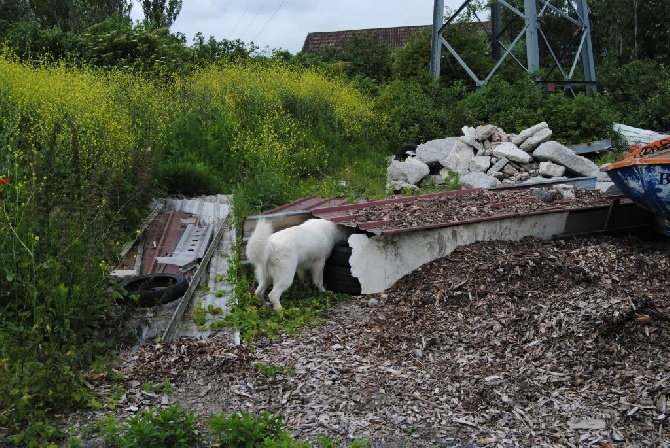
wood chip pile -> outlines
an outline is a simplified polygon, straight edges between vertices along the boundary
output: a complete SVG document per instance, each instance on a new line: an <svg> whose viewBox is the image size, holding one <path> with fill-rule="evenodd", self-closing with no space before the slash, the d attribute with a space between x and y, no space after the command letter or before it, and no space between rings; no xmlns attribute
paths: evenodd
<svg viewBox="0 0 670 448"><path fill-rule="evenodd" d="M280 341L257 341L249 347L232 347L224 334L206 340L182 339L171 345L149 344L130 357L123 367L130 392L118 405L119 414L151 405L179 403L203 415L239 411L280 413L297 439L314 441L319 433L347 442L354 438L368 439L373 447L484 446L668 446L670 439L666 426L670 388L670 252L669 245L628 237L590 237L546 242L531 237L518 242L484 242L462 247L447 257L433 261L400 280L384 294L358 297L334 310L329 322ZM172 377L175 394L149 397L137 386L148 381L158 383ZM257 362L296 370L294 375L279 373L273 378L262 375L253 365Z"/></svg>

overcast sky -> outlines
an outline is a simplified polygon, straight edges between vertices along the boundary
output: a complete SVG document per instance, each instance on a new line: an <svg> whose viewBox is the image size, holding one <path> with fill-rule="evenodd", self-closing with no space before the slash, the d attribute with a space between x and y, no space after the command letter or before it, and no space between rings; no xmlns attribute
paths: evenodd
<svg viewBox="0 0 670 448"><path fill-rule="evenodd" d="M239 39L246 43L253 41L261 50L280 48L295 54L300 51L308 32L319 32L432 24L434 0L340 0L333 2L313 0L183 0L181 12L170 31L183 33L190 44L194 35L199 31L207 38L211 36L218 40L227 39L232 40ZM463 0L445 0L445 7L455 10L462 4ZM133 7L132 15L135 20L143 19L141 7L137 2Z"/></svg>

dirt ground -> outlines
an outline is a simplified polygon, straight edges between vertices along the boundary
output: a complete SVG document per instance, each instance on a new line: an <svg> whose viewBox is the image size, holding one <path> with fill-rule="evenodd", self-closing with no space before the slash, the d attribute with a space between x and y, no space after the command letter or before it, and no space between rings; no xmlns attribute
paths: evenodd
<svg viewBox="0 0 670 448"><path fill-rule="evenodd" d="M124 417L144 408L179 404L203 416L237 411L281 413L289 431L298 439L312 441L321 433L345 444L354 439L367 439L373 447L586 446L608 447L670 446L670 435L666 427L670 389L670 238L593 236L549 241L527 238L517 242L482 242L459 248L447 257L430 262L403 278L383 294L359 296L334 308L326 323L276 341L262 340L234 346L231 335L223 332L206 339L182 338L171 344L147 344L135 353L121 353L118 371L123 373L126 393L113 413ZM163 382L167 377L175 387L172 395L143 391L141 384ZM288 371L269 378L253 367L257 363L283 367Z"/></svg>

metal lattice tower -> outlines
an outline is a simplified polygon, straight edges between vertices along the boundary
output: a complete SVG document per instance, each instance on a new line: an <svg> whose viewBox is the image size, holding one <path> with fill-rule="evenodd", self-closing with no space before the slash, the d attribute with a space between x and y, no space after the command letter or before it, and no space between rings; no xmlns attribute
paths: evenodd
<svg viewBox="0 0 670 448"><path fill-rule="evenodd" d="M569 88L573 85L584 84L589 92L594 92L596 80L588 14L587 0L563 0L564 9L551 4L557 0L494 0L491 7L491 31L489 35L493 58L497 61L492 70L482 78L478 77L442 34L445 27L450 24L468 7L472 0L465 0L455 13L444 23L444 0L435 0L434 4L431 61L430 71L436 79L440 76L442 49L444 47L473 80L478 87L484 85L492 77L507 58L512 58L525 70L532 73L542 68L547 69L548 76L560 71L560 79L538 79L538 82L561 84ZM565 56L567 50L564 46L555 47L544 32L541 25L541 17L549 13L565 21L566 25L574 26L573 39L576 49L571 56L570 67L561 62L560 56ZM502 7L511 12L511 18L521 18L525 23L520 32L509 42L502 42L502 37L509 24L501 27ZM554 65L549 67L540 67L540 40L541 38ZM526 43L526 59L525 64L514 52L515 47ZM583 67L583 81L574 80L575 71L580 59ZM523 2L523 11L512 4Z"/></svg>

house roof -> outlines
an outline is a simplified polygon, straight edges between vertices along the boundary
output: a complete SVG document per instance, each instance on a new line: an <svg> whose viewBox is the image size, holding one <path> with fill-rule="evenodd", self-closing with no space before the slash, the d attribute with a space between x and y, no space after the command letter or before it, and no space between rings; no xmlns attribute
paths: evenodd
<svg viewBox="0 0 670 448"><path fill-rule="evenodd" d="M379 43L386 43L393 47L403 47L415 33L431 29L433 25L421 25L419 26L405 26L389 28L378 28L324 32L309 32L303 44L302 52L318 52L329 47L336 50L342 50L345 43L349 41L353 35L376 36Z"/></svg>

